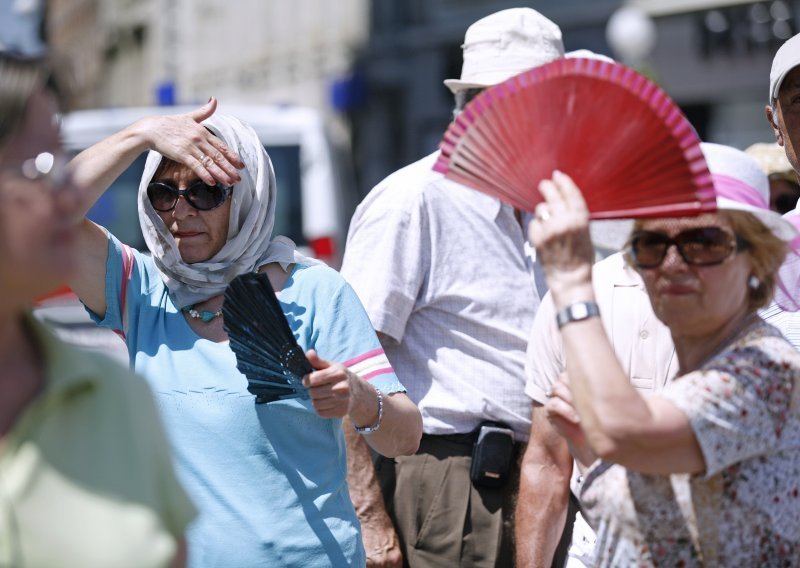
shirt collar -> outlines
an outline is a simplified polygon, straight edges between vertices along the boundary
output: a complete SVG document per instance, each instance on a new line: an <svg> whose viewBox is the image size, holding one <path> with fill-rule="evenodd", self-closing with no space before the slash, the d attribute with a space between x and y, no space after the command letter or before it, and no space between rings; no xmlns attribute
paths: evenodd
<svg viewBox="0 0 800 568"><path fill-rule="evenodd" d="M613 271L613 285L622 287L625 286L637 286L644 289L644 284L639 274L625 259L625 255L623 251L619 251L608 258L614 258L613 262L618 263L619 270Z"/></svg>

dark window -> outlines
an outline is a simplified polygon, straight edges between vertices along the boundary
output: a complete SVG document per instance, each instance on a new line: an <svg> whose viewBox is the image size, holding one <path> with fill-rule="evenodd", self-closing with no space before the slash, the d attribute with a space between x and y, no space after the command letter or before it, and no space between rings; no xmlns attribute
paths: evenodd
<svg viewBox="0 0 800 568"><path fill-rule="evenodd" d="M300 147L296 145L289 146L271 146L265 147L272 161L276 176L278 196L273 234L286 236L293 240L297 245L305 245L306 243L303 233L303 228L300 153Z"/></svg>

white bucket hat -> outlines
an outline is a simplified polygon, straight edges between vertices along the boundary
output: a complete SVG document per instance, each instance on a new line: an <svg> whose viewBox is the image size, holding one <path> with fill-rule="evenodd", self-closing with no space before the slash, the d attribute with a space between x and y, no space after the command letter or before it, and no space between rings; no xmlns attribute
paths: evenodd
<svg viewBox="0 0 800 568"><path fill-rule="evenodd" d="M566 58L575 58L592 59L609 63L616 63L616 61L612 58L603 54L597 53L587 49L578 49L568 52L566 52L564 56Z"/></svg>
<svg viewBox="0 0 800 568"><path fill-rule="evenodd" d="M773 59L770 75L770 103L777 98L780 87L783 81L790 71L800 64L800 34L797 34L783 43L775 55Z"/></svg>
<svg viewBox="0 0 800 568"><path fill-rule="evenodd" d="M495 85L532 68L551 62L564 56L564 50L561 31L558 26L535 10L528 8L514 8L496 12L472 24L466 31L463 48L463 65L460 79L448 79L443 82L453 93L472 88L482 88Z"/></svg>
<svg viewBox="0 0 800 568"><path fill-rule="evenodd" d="M794 225L778 213L769 209L769 184L767 176L755 160L743 152L730 146L704 142L700 146L712 177L717 197L717 208L721 210L731 210L742 211L752 214L779 238L785 241L791 241L799 235Z"/></svg>

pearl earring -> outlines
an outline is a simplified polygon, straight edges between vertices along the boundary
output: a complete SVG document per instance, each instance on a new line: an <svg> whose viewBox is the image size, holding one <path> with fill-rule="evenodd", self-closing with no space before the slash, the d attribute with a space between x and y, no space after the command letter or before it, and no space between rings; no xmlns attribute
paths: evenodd
<svg viewBox="0 0 800 568"><path fill-rule="evenodd" d="M748 287L752 290L756 290L760 287L761 283L760 279L755 275L751 275L748 280Z"/></svg>

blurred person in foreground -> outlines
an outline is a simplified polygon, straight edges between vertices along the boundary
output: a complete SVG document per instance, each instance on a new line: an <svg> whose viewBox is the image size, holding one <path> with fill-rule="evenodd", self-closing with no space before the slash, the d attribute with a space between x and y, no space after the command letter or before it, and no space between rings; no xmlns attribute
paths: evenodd
<svg viewBox="0 0 800 568"><path fill-rule="evenodd" d="M581 506L597 534L596 561L603 566L784 566L800 564L800 527L795 520L798 507L797 479L800 474L800 394L800 354L772 327L758 317L756 310L770 302L788 242L797 236L796 228L766 206L767 179L756 163L742 152L726 146L702 145L718 196L718 211L690 218L638 220L631 236L627 255L642 277L656 314L670 329L679 364L677 376L661 393L644 398L625 375L599 318L592 285L588 214L581 192L567 175L559 172L539 185L546 202L539 205L529 231L546 274L561 328L567 372L554 384L546 407L549 418L569 442L584 471L580 494Z"/></svg>
<svg viewBox="0 0 800 568"><path fill-rule="evenodd" d="M771 209L781 214L794 210L800 198L800 187L797 176L786 156L784 149L776 143L757 143L748 147L744 152L757 161L768 177L770 189L769 204Z"/></svg>
<svg viewBox="0 0 800 568"><path fill-rule="evenodd" d="M139 220L152 257L130 249L103 228L85 219L79 230L79 270L69 282L98 324L123 332L134 368L152 385L176 458L177 473L201 513L187 534L191 566L359 566L365 563L359 524L347 491L347 467L341 419L346 416L376 451L391 457L416 451L421 433L420 413L404 393L354 292L332 268L298 254L292 241L272 234L276 208L276 181L271 162L253 129L231 116L216 113L214 99L190 114L145 118L81 153L73 160L75 176L91 193L83 212L144 151L150 149L138 193ZM221 308L228 283L240 274L261 272L268 276L300 345L315 371L303 378L311 399L289 399L258 405L227 341Z"/></svg>
<svg viewBox="0 0 800 568"><path fill-rule="evenodd" d="M364 304L389 359L422 412L424 433L417 455L376 461L377 476L391 521L387 516L372 471L372 461L363 443L348 448L357 469L350 472L351 491L365 529L365 540L373 565L400 565L394 532L396 528L404 562L411 566L512 566L514 557L512 520L518 475L518 454L530 431L530 405L524 399L524 366L526 343L540 296L519 212L495 199L446 179L432 169L437 152L396 172L375 187L356 210L351 223L342 270ZM456 99L456 113L480 91L527 70L563 57L562 34L556 25L531 8L515 8L494 13L472 24L465 34L462 78L445 80ZM487 455L490 431L513 441L496 450L509 463L507 471L491 471L491 481L484 478L485 463L472 457Z"/></svg>
<svg viewBox="0 0 800 568"><path fill-rule="evenodd" d="M173 473L168 446L149 389L137 378L108 358L67 347L30 315L32 299L52 290L77 272L77 223L86 196L66 171L56 118L59 107L59 92L48 62L42 58L24 58L0 52L0 225L0 475L0 566L22 567L111 567L181 566L185 563L184 530L196 513Z"/></svg>
<svg viewBox="0 0 800 568"><path fill-rule="evenodd" d="M581 480L580 468L575 466L567 442L547 419L544 406L549 392L566 367L563 342L558 329L552 293L548 291L537 311L528 347L526 368L527 380L525 392L532 400L531 432L522 463L515 521L518 567L551 566L565 522L575 518L567 566L593 566L594 533L579 512L575 515ZM603 326L624 372L638 392L645 396L662 391L678 369L669 329L656 318L640 275L625 259L623 252L617 252L593 265L592 282Z"/></svg>

